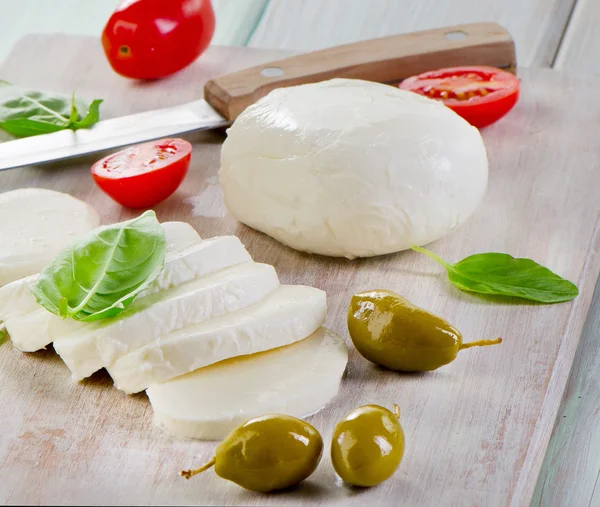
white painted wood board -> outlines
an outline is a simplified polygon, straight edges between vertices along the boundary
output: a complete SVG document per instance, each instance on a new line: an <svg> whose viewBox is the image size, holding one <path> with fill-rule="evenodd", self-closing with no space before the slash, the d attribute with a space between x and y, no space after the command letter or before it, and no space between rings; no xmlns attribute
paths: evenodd
<svg viewBox="0 0 600 507"><path fill-rule="evenodd" d="M567 71L584 72L600 74L600 2L596 0L578 0L567 28L556 59L555 68Z"/></svg>
<svg viewBox="0 0 600 507"><path fill-rule="evenodd" d="M166 504L250 504L399 505L524 506L529 504L600 268L597 256L600 207L596 190L600 181L597 165L600 148L594 134L581 135L580 125L598 122L600 107L592 100L599 85L598 80L573 78L548 71L521 71L524 95L512 114L483 132L490 158L490 183L486 200L471 220L455 233L430 247L449 261L480 251L502 251L535 259L579 284L581 295L572 303L549 306L496 302L460 292L448 284L439 267L413 252L360 261L346 261L299 254L235 222L225 211L215 179L222 132L189 135L195 146L191 172L177 194L156 208L160 220L188 220L205 237L228 233L238 234L256 260L273 264L284 283L307 283L327 290L329 303L328 325L346 337L345 314L350 295L356 291L384 286L445 317L461 329L467 339L501 335L506 340L499 347L464 351L454 363L427 375L401 375L372 367L351 348L350 362L341 393L330 407L309 420L322 431L327 443L335 420L362 403L400 404L407 441L406 456L396 476L380 487L364 491L349 490L337 482L326 455L312 479L294 491L267 496L248 493L208 473L186 483L176 472L208 458L215 445L175 439L152 426L151 410L144 395L129 397L112 388L105 374L78 385L71 382L66 368L53 353L21 354L7 343L0 346L0 404L4 425L0 437L0 499L3 503ZM109 116L180 103L200 96L202 81L210 76L268 60L279 53L214 47L191 68L162 82L140 86L112 74L93 38L30 37L21 43L0 69L5 78L17 83L70 92L74 87L81 95L105 97L104 115ZM72 193L98 207L105 222L131 217L96 189L87 172L94 157L0 174L0 191L36 185ZM47 52L63 54L60 65L40 56ZM567 107L561 99L568 90L572 98Z"/></svg>
<svg viewBox="0 0 600 507"><path fill-rule="evenodd" d="M598 338L600 327L600 285L597 284L593 302L582 335L548 450L546 455L531 507L551 506L556 507L600 507L600 484L598 480L600 468L600 344Z"/></svg>
<svg viewBox="0 0 600 507"><path fill-rule="evenodd" d="M598 285L570 376L536 490L532 506L600 507L600 293ZM600 74L600 28L600 3L596 0L578 0L565 31L554 65L555 69L574 74ZM579 129L584 133L590 126L582 124ZM598 124L599 117L594 125Z"/></svg>
<svg viewBox="0 0 600 507"><path fill-rule="evenodd" d="M510 31L516 43L519 66L549 66L567 21L574 0L506 0L501 2L476 0L356 0L333 1L313 0L292 1L288 0L270 0L263 16L248 44L253 47L307 51L375 37L465 23L489 21L500 23Z"/></svg>

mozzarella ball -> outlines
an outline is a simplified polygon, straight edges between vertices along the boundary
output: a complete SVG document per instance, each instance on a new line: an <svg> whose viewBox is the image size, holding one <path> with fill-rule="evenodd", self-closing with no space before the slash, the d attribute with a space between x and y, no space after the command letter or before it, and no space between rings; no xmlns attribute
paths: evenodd
<svg viewBox="0 0 600 507"><path fill-rule="evenodd" d="M440 102L392 86L359 80L334 79L319 83L276 89L244 111L231 126L221 152L220 183L228 210L239 221L295 249L305 252L352 259L390 253L429 243L452 232L473 213L482 199L487 186L488 164L485 147L479 131Z"/></svg>

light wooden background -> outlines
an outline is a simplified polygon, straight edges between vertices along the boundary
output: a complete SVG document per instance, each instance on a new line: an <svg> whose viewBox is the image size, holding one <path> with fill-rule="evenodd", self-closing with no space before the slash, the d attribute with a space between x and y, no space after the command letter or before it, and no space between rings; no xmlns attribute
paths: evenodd
<svg viewBox="0 0 600 507"><path fill-rule="evenodd" d="M509 28L517 43L519 66L550 67L570 73L600 73L600 0L399 0L213 0L217 15L217 29L214 44L297 50L309 50L367 38L463 22L496 21ZM600 507L600 289L597 289L559 415L532 505L555 507ZM57 32L97 35L119 0L0 0L0 61L4 58L18 39L30 32ZM597 129L598 125L582 125L582 129Z"/></svg>

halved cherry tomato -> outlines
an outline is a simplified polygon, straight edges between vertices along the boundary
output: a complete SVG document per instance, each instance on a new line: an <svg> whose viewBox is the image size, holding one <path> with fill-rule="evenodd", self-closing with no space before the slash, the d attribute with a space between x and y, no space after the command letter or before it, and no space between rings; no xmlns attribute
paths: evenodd
<svg viewBox="0 0 600 507"><path fill-rule="evenodd" d="M473 125L480 128L492 124L508 113L517 102L520 89L520 81L515 75L497 68L484 66L468 66L442 69L425 73L406 79L398 86L402 89L412 91L431 98L440 100L447 106Z"/></svg>
<svg viewBox="0 0 600 507"><path fill-rule="evenodd" d="M181 139L163 139L156 141L150 142L128 148L106 157L95 163L91 169L92 175L96 183L104 192L121 205L132 208L149 208L162 201L174 193L184 179L190 163L192 146L189 142Z"/></svg>
<svg viewBox="0 0 600 507"><path fill-rule="evenodd" d="M215 14L210 0L124 0L109 19L102 33L102 43L109 63L116 72L126 77L140 79L154 79L166 76L182 69L194 61L209 45L215 30Z"/></svg>

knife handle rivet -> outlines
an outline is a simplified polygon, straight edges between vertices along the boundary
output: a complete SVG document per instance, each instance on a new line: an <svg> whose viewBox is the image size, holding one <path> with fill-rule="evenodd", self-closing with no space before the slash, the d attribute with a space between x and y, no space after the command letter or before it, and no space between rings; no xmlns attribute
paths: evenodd
<svg viewBox="0 0 600 507"><path fill-rule="evenodd" d="M284 70L278 67L265 67L260 73L261 75L265 77L279 77L285 74Z"/></svg>
<svg viewBox="0 0 600 507"><path fill-rule="evenodd" d="M461 40L465 39L468 36L466 32L460 31L449 31L444 34L445 38L452 41Z"/></svg>

